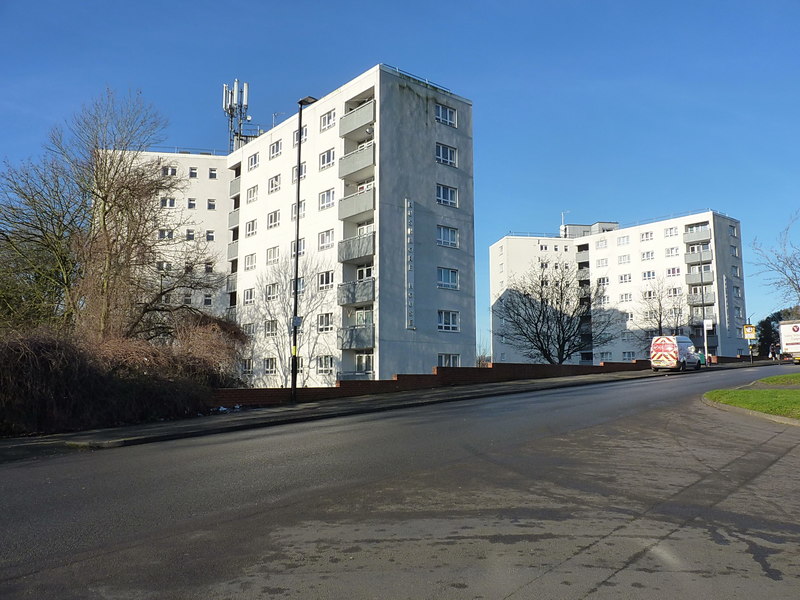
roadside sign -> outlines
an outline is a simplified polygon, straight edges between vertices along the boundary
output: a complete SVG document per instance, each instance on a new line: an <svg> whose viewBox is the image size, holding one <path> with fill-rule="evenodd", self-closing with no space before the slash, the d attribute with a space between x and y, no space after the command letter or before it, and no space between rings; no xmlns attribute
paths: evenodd
<svg viewBox="0 0 800 600"><path fill-rule="evenodd" d="M714 325L712 319L704 319L703 323L704 325L704 330L706 331L710 331L712 330Z"/></svg>
<svg viewBox="0 0 800 600"><path fill-rule="evenodd" d="M757 339L756 326L751 324L747 324L743 326L744 339L753 340Z"/></svg>

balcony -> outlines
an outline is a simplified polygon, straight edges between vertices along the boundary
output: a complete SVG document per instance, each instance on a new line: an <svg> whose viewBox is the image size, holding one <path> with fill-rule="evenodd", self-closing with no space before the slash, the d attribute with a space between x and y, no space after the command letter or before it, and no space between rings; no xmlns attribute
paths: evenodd
<svg viewBox="0 0 800 600"><path fill-rule="evenodd" d="M241 186L241 177L237 177L230 181L229 188L229 196L232 197L236 196L240 194Z"/></svg>
<svg viewBox="0 0 800 600"><path fill-rule="evenodd" d="M337 372L337 380L341 381L350 380L372 380L374 377L374 371L345 371L343 372Z"/></svg>
<svg viewBox="0 0 800 600"><path fill-rule="evenodd" d="M589 280L590 278L590 269L586 268L582 268L577 270L577 279L580 281Z"/></svg>
<svg viewBox="0 0 800 600"><path fill-rule="evenodd" d="M340 241L338 245L338 261L342 263L353 262L357 262L365 258L373 256L375 251L375 232L350 238Z"/></svg>
<svg viewBox="0 0 800 600"><path fill-rule="evenodd" d="M339 161L339 177L356 181L365 179L374 174L375 156L375 146L373 142L370 142L362 147L341 157Z"/></svg>
<svg viewBox="0 0 800 600"><path fill-rule="evenodd" d="M337 289L337 301L340 306L370 303L374 301L375 297L375 288L374 277L362 280L346 282L339 285Z"/></svg>
<svg viewBox="0 0 800 600"><path fill-rule="evenodd" d="M233 306L225 309L225 317L228 321L232 322L236 322L236 308L237 307Z"/></svg>
<svg viewBox="0 0 800 600"><path fill-rule="evenodd" d="M356 139L362 139L368 135L366 132L367 127L375 122L375 101L372 100L345 114L340 118L339 125L339 133L340 137L350 136Z"/></svg>
<svg viewBox="0 0 800 600"><path fill-rule="evenodd" d="M589 255L589 251L579 251L576 255L576 262L580 263L581 262L588 262L590 259Z"/></svg>
<svg viewBox="0 0 800 600"><path fill-rule="evenodd" d="M338 216L339 220L353 219L357 221L364 220L369 216L369 212L374 211L375 205L374 187L360 192L346 196L339 201L338 208Z"/></svg>
<svg viewBox="0 0 800 600"><path fill-rule="evenodd" d="M695 273L690 273L686 275L686 283L689 285L700 285L710 283L714 281L714 271L705 271L707 272Z"/></svg>
<svg viewBox="0 0 800 600"><path fill-rule="evenodd" d="M229 243L227 250L227 260L233 260L238 258L238 240Z"/></svg>
<svg viewBox="0 0 800 600"><path fill-rule="evenodd" d="M338 348L342 350L360 350L374 348L374 327L372 324L364 325L344 328L340 328L338 332Z"/></svg>
<svg viewBox="0 0 800 600"><path fill-rule="evenodd" d="M711 305L715 304L716 293L713 292L694 294L688 294L687 301L689 305Z"/></svg>
<svg viewBox="0 0 800 600"><path fill-rule="evenodd" d="M226 281L226 292L230 293L231 292L237 292L237 273L232 273L227 276Z"/></svg>
<svg viewBox="0 0 800 600"><path fill-rule="evenodd" d="M686 244L697 243L707 242L711 240L711 229L704 229L702 230L684 233L683 240Z"/></svg>
<svg viewBox="0 0 800 600"><path fill-rule="evenodd" d="M712 253L709 249L704 251L687 253L684 256L685 264L691 264L710 263L712 260Z"/></svg>
<svg viewBox="0 0 800 600"><path fill-rule="evenodd" d="M228 215L228 228L233 228L239 226L239 209L235 209L237 210L231 211Z"/></svg>

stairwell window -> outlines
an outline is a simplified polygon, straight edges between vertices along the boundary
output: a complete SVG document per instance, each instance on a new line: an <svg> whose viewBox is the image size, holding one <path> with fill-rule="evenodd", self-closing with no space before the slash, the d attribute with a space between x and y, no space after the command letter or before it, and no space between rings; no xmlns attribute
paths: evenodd
<svg viewBox="0 0 800 600"><path fill-rule="evenodd" d="M450 289L457 290L459 286L459 273L457 269L437 267L437 287L445 289Z"/></svg>
<svg viewBox="0 0 800 600"><path fill-rule="evenodd" d="M442 310L437 311L437 328L439 331L454 332L460 332L460 314L458 311Z"/></svg>
<svg viewBox="0 0 800 600"><path fill-rule="evenodd" d="M454 167L457 167L457 149L440 143L436 143L435 158L438 163Z"/></svg>
<svg viewBox="0 0 800 600"><path fill-rule="evenodd" d="M457 127L457 111L454 109L437 103L435 106L435 120L440 123L453 127Z"/></svg>
<svg viewBox="0 0 800 600"><path fill-rule="evenodd" d="M456 207L458 206L458 190L455 188L441 184L436 184L436 199L437 203L445 206Z"/></svg>
<svg viewBox="0 0 800 600"><path fill-rule="evenodd" d="M437 238L436 243L440 246L456 248L459 246L459 242L458 229L451 227L441 225L437 225Z"/></svg>

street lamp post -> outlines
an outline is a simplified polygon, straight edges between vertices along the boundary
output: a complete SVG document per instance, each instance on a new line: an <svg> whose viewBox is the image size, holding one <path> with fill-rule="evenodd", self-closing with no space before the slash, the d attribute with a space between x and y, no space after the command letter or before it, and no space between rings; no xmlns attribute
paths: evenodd
<svg viewBox="0 0 800 600"><path fill-rule="evenodd" d="M294 268L293 286L292 290L293 296L292 336L291 357L291 404L297 403L298 345L297 339L300 320L298 315L299 279L299 254L300 210L301 151L303 138L302 131L303 127L302 116L304 107L313 104L318 99L308 96L298 101L297 155L295 221Z"/></svg>

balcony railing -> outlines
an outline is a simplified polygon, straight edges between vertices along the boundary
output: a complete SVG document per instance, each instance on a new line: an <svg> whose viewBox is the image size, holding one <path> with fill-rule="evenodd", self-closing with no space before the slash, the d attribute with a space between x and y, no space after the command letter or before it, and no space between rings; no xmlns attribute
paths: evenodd
<svg viewBox="0 0 800 600"><path fill-rule="evenodd" d="M232 273L227 276L226 283L226 292L230 293L231 292L235 292L237 289L237 273Z"/></svg>
<svg viewBox="0 0 800 600"><path fill-rule="evenodd" d="M576 262L586 262L590 260L589 253L589 251L580 251L576 253Z"/></svg>
<svg viewBox="0 0 800 600"><path fill-rule="evenodd" d="M348 380L370 380L374 379L374 371L344 371L342 372L337 372L337 380L343 381Z"/></svg>
<svg viewBox="0 0 800 600"><path fill-rule="evenodd" d="M711 263L712 259L712 253L709 249L704 251L687 253L684 255L685 263L688 264Z"/></svg>
<svg viewBox="0 0 800 600"><path fill-rule="evenodd" d="M341 116L339 123L339 134L342 138L353 133L357 137L364 134L367 127L375 121L375 102L372 100Z"/></svg>
<svg viewBox="0 0 800 600"><path fill-rule="evenodd" d="M579 281L588 280L590 279L590 269L582 268L584 269L578 269L577 272L577 278Z"/></svg>
<svg viewBox="0 0 800 600"><path fill-rule="evenodd" d="M701 230L684 233L683 240L686 244L705 242L711 240L711 229L703 229Z"/></svg>
<svg viewBox="0 0 800 600"><path fill-rule="evenodd" d="M716 296L714 292L707 292L709 293L688 294L687 300L689 305L713 305L715 302L715 296Z"/></svg>
<svg viewBox="0 0 800 600"><path fill-rule="evenodd" d="M374 210L375 204L374 188L369 189L346 196L339 201L338 208L338 216L339 220L351 219L358 220L366 218L368 213Z"/></svg>
<svg viewBox="0 0 800 600"><path fill-rule="evenodd" d="M362 280L346 282L339 285L337 289L337 298L339 306L369 303L374 302L375 296L375 286L374 277Z"/></svg>
<svg viewBox="0 0 800 600"><path fill-rule="evenodd" d="M375 146L373 142L369 142L365 146L347 154L340 158L339 163L339 177L355 180L361 180L365 179L374 171L375 159Z"/></svg>
<svg viewBox="0 0 800 600"><path fill-rule="evenodd" d="M233 260L238 258L238 240L229 243L227 250L227 260Z"/></svg>
<svg viewBox="0 0 800 600"><path fill-rule="evenodd" d="M339 242L338 247L338 261L343 263L357 261L367 257L373 256L375 251L375 232L370 233L346 239Z"/></svg>
<svg viewBox="0 0 800 600"><path fill-rule="evenodd" d="M374 326L370 324L351 327L340 328L338 332L338 348L342 350L358 350L374 348Z"/></svg>
<svg viewBox="0 0 800 600"><path fill-rule="evenodd" d="M706 272L694 273L690 273L686 275L686 281L687 285L701 285L705 283L707 284L714 281L714 271L704 271Z"/></svg>
<svg viewBox="0 0 800 600"><path fill-rule="evenodd" d="M241 177L237 177L230 181L229 188L229 196L232 197L240 194L241 184Z"/></svg>
<svg viewBox="0 0 800 600"><path fill-rule="evenodd" d="M228 228L233 228L238 226L240 221L239 222L239 217L240 211L238 209L231 211L228 215Z"/></svg>

